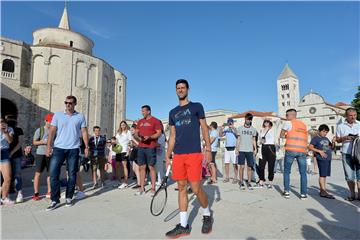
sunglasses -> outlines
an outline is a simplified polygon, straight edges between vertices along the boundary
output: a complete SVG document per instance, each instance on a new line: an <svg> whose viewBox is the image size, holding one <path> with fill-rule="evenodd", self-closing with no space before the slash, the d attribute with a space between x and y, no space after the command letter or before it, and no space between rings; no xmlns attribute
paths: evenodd
<svg viewBox="0 0 360 240"><path fill-rule="evenodd" d="M71 102L64 101L64 102L66 105L70 104L68 105L73 105L75 103Z"/></svg>

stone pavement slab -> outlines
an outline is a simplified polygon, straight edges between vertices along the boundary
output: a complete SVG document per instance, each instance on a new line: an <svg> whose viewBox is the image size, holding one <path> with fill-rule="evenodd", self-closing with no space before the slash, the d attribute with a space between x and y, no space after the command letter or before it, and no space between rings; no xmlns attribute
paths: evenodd
<svg viewBox="0 0 360 240"><path fill-rule="evenodd" d="M208 194L210 204L214 214L214 224L212 233L208 235L201 234L202 215L196 197L190 194L189 215L189 222L192 227L192 234L184 239L327 239L359 239L360 233L360 201L349 202L342 199L348 195L340 161L333 161L332 174L328 181L329 191L337 198L333 200L318 197L318 175L308 175L309 200L299 200L299 177L295 164L291 176L292 194L290 199L285 199L281 196L282 188L282 174L275 174L275 189L271 190L266 189L240 190L237 184L223 183L220 178L217 185L204 185L204 189ZM24 192L28 197L26 202L11 207L1 206L1 215L2 239L165 239L164 234L178 223L179 219L177 204L177 193L174 189L176 184L169 185L168 203L164 212L158 217L153 217L150 213L149 209L151 198L149 194L141 197L134 196L135 190L131 189L120 190L112 187L109 181L108 187L104 190L98 189L85 191L88 197L75 203L73 207L62 206L50 213L44 210L49 204L51 200L45 199L35 202L30 199L31 188Z"/></svg>

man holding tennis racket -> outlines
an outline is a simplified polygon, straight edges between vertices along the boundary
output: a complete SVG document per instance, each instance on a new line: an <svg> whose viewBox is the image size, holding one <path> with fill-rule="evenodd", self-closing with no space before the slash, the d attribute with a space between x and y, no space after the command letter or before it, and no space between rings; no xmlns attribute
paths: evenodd
<svg viewBox="0 0 360 240"><path fill-rule="evenodd" d="M202 160L203 158L201 149L200 128L201 126L202 135L206 145L206 158L209 164L212 157L210 139L203 106L199 103L189 102L188 97L189 83L184 79L179 79L176 83L176 93L179 99L179 105L170 111L169 116L170 135L168 149L166 157L166 165L170 164L170 160L172 153L174 153L172 165L172 178L177 181L179 192L178 190L179 197L178 197L180 213L180 223L172 230L166 233L166 237L171 238L176 238L190 234L191 229L188 223L188 216L187 212L188 204L187 184L190 183L191 189L198 199L203 212L203 220L202 233L207 234L211 232L213 220L210 212L207 195L201 187L202 171Z"/></svg>

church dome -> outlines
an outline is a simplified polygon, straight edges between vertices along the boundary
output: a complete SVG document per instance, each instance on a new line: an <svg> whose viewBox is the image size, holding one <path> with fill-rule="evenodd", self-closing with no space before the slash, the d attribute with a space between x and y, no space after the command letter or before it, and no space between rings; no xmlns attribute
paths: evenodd
<svg viewBox="0 0 360 240"><path fill-rule="evenodd" d="M79 50L92 56L92 49L94 45L93 41L87 37L77 32L71 31L67 13L66 6L65 8L58 28L42 28L37 30L33 32L33 46L42 46L59 47Z"/></svg>

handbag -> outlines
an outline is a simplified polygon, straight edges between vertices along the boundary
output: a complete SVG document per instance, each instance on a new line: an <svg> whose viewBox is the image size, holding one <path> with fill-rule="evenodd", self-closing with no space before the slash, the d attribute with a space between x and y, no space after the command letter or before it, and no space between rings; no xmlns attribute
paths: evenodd
<svg viewBox="0 0 360 240"><path fill-rule="evenodd" d="M261 136L261 138L260 143L263 144L265 144L266 140L266 138L265 138L270 129L270 127L262 138Z"/></svg>

